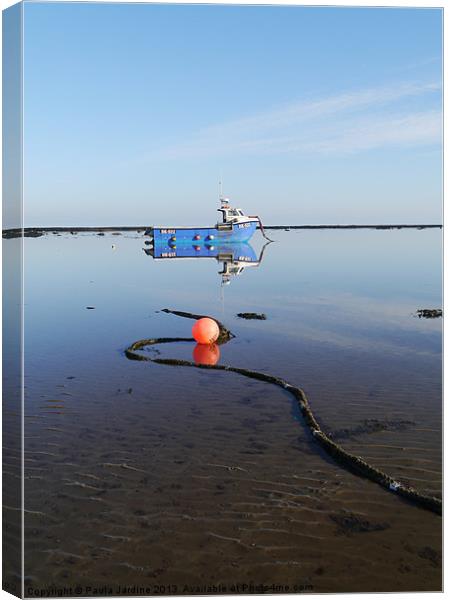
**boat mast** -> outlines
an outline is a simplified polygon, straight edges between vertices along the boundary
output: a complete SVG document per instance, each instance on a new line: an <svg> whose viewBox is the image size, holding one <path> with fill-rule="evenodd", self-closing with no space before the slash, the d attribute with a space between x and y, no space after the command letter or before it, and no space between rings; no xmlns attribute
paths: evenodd
<svg viewBox="0 0 449 600"><path fill-rule="evenodd" d="M219 199L221 203L223 200L222 183L222 178L220 174L219 185Z"/></svg>

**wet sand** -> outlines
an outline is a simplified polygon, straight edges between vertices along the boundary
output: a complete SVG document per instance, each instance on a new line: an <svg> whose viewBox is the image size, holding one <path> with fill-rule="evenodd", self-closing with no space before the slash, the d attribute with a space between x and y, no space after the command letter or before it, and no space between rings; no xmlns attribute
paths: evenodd
<svg viewBox="0 0 449 600"><path fill-rule="evenodd" d="M441 517L403 501L372 483L340 468L321 451L308 432L291 397L275 387L232 374L127 361L122 350L143 336L186 335L186 320L154 311L166 306L204 313L211 304L206 293L199 302L178 298L175 307L158 270L144 280L151 265L140 253L140 241L131 236L121 241L122 252L107 270L105 260L115 238L110 234L87 241L69 236L26 240L48 260L27 294L33 323L26 348L25 483L25 556L26 590L81 586L86 594L136 595L141 587L148 594L236 593L264 585L267 592L432 591L441 590ZM237 336L222 348L220 362L265 371L303 386L322 428L333 432L345 448L423 492L441 497L441 366L437 350L426 349L423 336L437 329L439 322L415 319L409 322L422 333L416 352L406 334L393 329L388 335L399 343L395 351L339 343L307 337L307 322L300 316L306 305L294 305L299 331L291 336L276 334L286 317L270 305L249 307L267 312L267 321L239 320L235 306L247 309L238 294L225 315L215 313ZM177 348L158 348L162 355L191 359L193 344L186 343ZM90 244L97 250L83 263L79 244ZM79 270L61 271L74 257L83 264ZM136 251L136 272L125 271ZM57 290L51 283L55 270L60 273ZM359 314L352 315L363 333Z"/></svg>
<svg viewBox="0 0 449 600"><path fill-rule="evenodd" d="M31 512L26 514L26 553L29 582L36 588L52 582L56 585L176 585L181 593L185 586L248 584L313 586L314 592L435 590L441 587L441 518L410 505L366 481L344 471L321 453L303 426L288 396L261 383L246 383L236 375L213 373L167 373L167 368L138 364L149 380L134 372L132 390L104 390L109 400L108 414L92 405L88 427L77 428L76 419L79 384L74 380L63 388L73 395L41 400L40 411L28 416L26 447L26 496ZM417 424L400 431L359 435L344 441L346 447L420 488L440 496L440 462L434 439L438 426L415 407L408 414ZM323 418L335 427L357 421L368 413L360 405L361 395L353 390L339 408L340 416L322 410ZM378 410L385 411L389 403L378 394L376 402Z"/></svg>

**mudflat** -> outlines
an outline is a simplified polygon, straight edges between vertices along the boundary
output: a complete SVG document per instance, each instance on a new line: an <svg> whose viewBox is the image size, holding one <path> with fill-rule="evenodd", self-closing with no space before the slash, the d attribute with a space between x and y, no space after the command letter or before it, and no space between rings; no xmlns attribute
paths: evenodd
<svg viewBox="0 0 449 600"><path fill-rule="evenodd" d="M441 308L440 230L276 231L259 268L240 273L223 292L214 260L157 262L143 252L143 236L135 231L72 234L65 232L26 239L25 340L25 576L30 590L58 587L106 588L116 596L137 585L151 594L233 593L258 588L266 592L305 591L324 592L441 590L441 517L402 500L373 483L341 468L316 444L290 395L274 386L226 372L190 369L127 360L124 350L137 339L156 337L190 338L192 322L161 311L166 307L217 318L236 335L220 348L219 363L257 370L286 379L304 389L319 423L349 451L425 494L441 497L441 319L417 319L416 311L422 307ZM147 348L148 355L192 360L195 343L189 341ZM237 318L238 313L267 314L267 320ZM6 458L14 465L14 449L6 449Z"/></svg>

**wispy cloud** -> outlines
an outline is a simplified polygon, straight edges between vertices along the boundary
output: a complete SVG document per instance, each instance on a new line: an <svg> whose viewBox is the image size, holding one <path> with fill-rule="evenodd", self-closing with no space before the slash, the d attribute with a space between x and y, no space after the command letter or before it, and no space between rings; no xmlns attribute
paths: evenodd
<svg viewBox="0 0 449 600"><path fill-rule="evenodd" d="M322 138L304 143L294 143L290 147L287 143L284 150L288 152L296 151L325 154L340 153L350 153L377 148L390 145L403 146L430 144L440 141L442 124L440 111L430 110L423 112L391 117L386 116L375 118L365 118L340 128L336 127L334 131L328 131Z"/></svg>
<svg viewBox="0 0 449 600"><path fill-rule="evenodd" d="M189 138L154 152L147 158L179 159L231 155L278 154L287 153L310 154L352 153L387 146L408 146L439 143L441 138L441 111L435 108L420 110L407 108L407 102L415 97L430 95L440 90L440 85L436 83L403 83L393 86L367 89L335 95L319 99L294 103L241 118L211 125L197 131Z"/></svg>

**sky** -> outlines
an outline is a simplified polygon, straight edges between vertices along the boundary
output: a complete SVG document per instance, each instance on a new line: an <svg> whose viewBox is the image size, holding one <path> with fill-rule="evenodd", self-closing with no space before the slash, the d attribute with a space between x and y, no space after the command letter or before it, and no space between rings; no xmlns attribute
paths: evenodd
<svg viewBox="0 0 449 600"><path fill-rule="evenodd" d="M436 9L201 5L165 5L25 2L24 11L24 226L151 225L209 225L217 222L218 182L222 176L225 194L248 214L259 214L265 224L441 223L442 180L442 10Z"/></svg>

